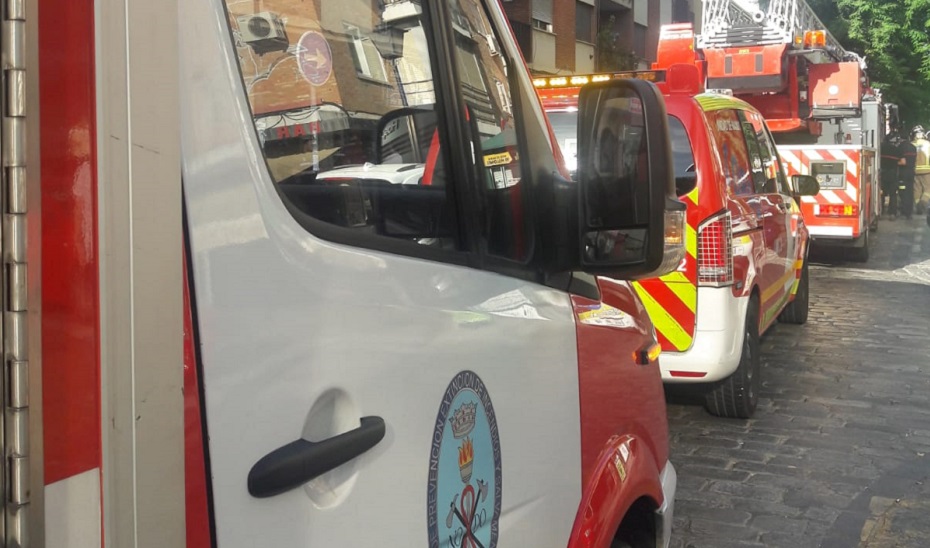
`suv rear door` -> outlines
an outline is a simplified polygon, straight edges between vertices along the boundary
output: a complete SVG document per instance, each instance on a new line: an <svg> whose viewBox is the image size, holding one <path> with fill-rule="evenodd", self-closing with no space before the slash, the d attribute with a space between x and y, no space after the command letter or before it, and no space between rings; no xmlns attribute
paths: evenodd
<svg viewBox="0 0 930 548"><path fill-rule="evenodd" d="M472 546L565 544L570 532L581 492L577 359L572 307L569 295L519 278L532 248L532 218L523 206L533 173L553 173L552 155L515 153L528 135L545 144L541 117L521 115L514 104L527 104L531 87L512 44L496 40L505 23L499 9L473 0L385 3L356 0L268 0L261 2L182 2L181 7L185 203L202 379L217 546L415 546ZM412 147L420 146L428 185L396 185L363 177L324 181L315 175L346 165L381 162L387 119L403 121ZM337 464L310 481L305 473L315 450ZM477 269L485 264L514 272L514 277ZM396 148L392 152L415 157L417 150ZM333 446L348 431L351 441Z"/></svg>

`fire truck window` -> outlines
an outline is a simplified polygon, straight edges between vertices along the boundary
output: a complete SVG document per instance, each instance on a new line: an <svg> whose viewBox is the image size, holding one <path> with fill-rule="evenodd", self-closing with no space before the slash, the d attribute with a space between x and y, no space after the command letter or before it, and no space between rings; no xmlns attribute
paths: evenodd
<svg viewBox="0 0 930 548"><path fill-rule="evenodd" d="M742 125L736 111L731 109L723 109L704 112L714 140L714 144L717 148L730 193L736 196L748 196L755 193L754 182L752 177L749 152L743 133Z"/></svg>
<svg viewBox="0 0 930 548"><path fill-rule="evenodd" d="M692 146L685 127L677 117L669 115L669 124L676 190L678 196L683 196L695 188L697 180Z"/></svg>
<svg viewBox="0 0 930 548"><path fill-rule="evenodd" d="M456 65L462 93L466 104L466 120L470 129L472 141L476 144L476 159L485 213L484 234L489 254L516 261L527 260L529 247L529 219L525 212L526 191L521 166L517 128L513 111L513 100L509 73L510 63L500 45L491 23L480 2L476 0L448 0L451 14L455 46Z"/></svg>
<svg viewBox="0 0 930 548"><path fill-rule="evenodd" d="M444 170L442 132L434 108L433 59L427 45L419 3L373 2L366 0L265 0L261 2L227 0L228 22L258 138L270 174L283 199L291 204L299 219L308 217L358 233L372 234L445 249L456 249L459 241L453 196Z"/></svg>

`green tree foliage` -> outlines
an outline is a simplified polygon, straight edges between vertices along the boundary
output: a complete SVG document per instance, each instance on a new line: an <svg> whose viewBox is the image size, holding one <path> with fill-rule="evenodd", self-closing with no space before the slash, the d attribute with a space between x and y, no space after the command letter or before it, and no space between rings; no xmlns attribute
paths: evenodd
<svg viewBox="0 0 930 548"><path fill-rule="evenodd" d="M831 32L847 49L865 55L868 66L868 73L874 87L881 88L884 100L898 104L905 124L909 127L919 123L927 126L930 122L930 0L808 0L811 6Z"/></svg>
<svg viewBox="0 0 930 548"><path fill-rule="evenodd" d="M601 24L596 39L596 49L597 53L596 70L606 72L635 70L639 59L635 54L624 47L620 42L620 35L615 29L616 19L614 15L610 15L609 19Z"/></svg>

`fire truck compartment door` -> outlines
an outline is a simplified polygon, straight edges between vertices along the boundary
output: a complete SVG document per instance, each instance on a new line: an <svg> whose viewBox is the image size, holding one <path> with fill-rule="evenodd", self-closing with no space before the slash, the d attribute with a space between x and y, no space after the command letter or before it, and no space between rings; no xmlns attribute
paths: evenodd
<svg viewBox="0 0 930 548"><path fill-rule="evenodd" d="M860 80L862 73L858 62L841 62L837 63L811 64L809 68L809 79L811 114L811 118L830 118L856 115L860 112L862 88Z"/></svg>

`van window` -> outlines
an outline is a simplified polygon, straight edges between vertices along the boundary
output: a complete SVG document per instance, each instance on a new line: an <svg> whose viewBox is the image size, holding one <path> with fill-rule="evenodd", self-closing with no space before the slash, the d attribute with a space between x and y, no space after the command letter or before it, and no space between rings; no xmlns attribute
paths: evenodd
<svg viewBox="0 0 930 548"><path fill-rule="evenodd" d="M750 155L743 132L743 127L736 110L732 109L722 109L704 112L721 160L723 170L730 193L736 196L748 196L755 193L754 183L750 165Z"/></svg>
<svg viewBox="0 0 930 548"><path fill-rule="evenodd" d="M686 130L682 122L676 116L668 115L671 145L673 157L673 164L677 196L684 196L695 188L697 180L692 146Z"/></svg>
<svg viewBox="0 0 930 548"><path fill-rule="evenodd" d="M763 162L763 156L759 142L752 124L746 120L745 114L741 111L739 112L743 134L746 141L750 155L750 161L754 192L757 193L764 193L770 191L766 188L768 180ZM773 187L774 189L774 179L772 179Z"/></svg>
<svg viewBox="0 0 930 548"><path fill-rule="evenodd" d="M386 3L366 0L319 0L315 2L272 0L253 2L227 0L228 22L257 135L270 177L296 217L305 225L332 234L368 234L409 242L411 247L424 246L457 250L459 243L454 197L444 164L445 132L436 113L433 68L436 62L428 48L419 5L411 3L413 11L396 20L388 15ZM475 79L476 59L461 63L464 77ZM488 89L476 87L485 97Z"/></svg>
<svg viewBox="0 0 930 548"><path fill-rule="evenodd" d="M460 84L466 107L466 118L472 141L477 147L480 194L483 201L484 221L482 229L489 254L520 262L528 259L530 246L530 218L526 213L527 190L520 155L519 131L516 123L510 78L510 67L492 25L478 0L448 0L455 43L454 51Z"/></svg>
<svg viewBox="0 0 930 548"><path fill-rule="evenodd" d="M745 112L747 120L752 124L760 149L766 181L766 192L779 192L787 195L791 194L790 188L778 155L774 140L762 116L757 112Z"/></svg>

